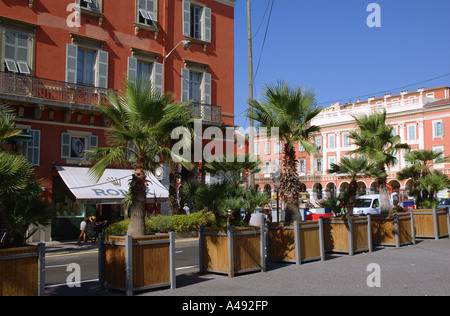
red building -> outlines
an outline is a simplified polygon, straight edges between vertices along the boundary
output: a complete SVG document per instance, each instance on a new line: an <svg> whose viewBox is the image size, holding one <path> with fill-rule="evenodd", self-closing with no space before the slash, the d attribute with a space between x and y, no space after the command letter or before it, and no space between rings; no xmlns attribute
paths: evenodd
<svg viewBox="0 0 450 316"><path fill-rule="evenodd" d="M10 144L13 150L24 153L29 161L35 165L37 175L43 179L43 194L53 205L57 216L52 231L53 238L72 237L78 233L78 224L83 216L93 213L113 220L121 215L120 205L107 204L105 196L80 203L60 174L59 167L89 167L83 159L83 150L106 145L104 132L108 122L100 114L95 105L106 97L109 90L120 91L126 78L142 78L150 80L157 89L174 92L177 101L192 100L192 111L203 118L203 124L223 127L234 124L234 0L58 0L1 0L0 7L0 102L11 104L17 109L17 126L25 131L23 136Z"/></svg>

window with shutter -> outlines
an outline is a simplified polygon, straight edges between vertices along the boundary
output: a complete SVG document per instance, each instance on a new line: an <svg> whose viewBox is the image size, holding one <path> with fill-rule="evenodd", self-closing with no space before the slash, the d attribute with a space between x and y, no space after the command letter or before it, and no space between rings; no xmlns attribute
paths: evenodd
<svg viewBox="0 0 450 316"><path fill-rule="evenodd" d="M183 0L183 35L188 37L202 41L206 43L211 43L211 28L212 24L211 13L211 9L199 3L187 1Z"/></svg>
<svg viewBox="0 0 450 316"><path fill-rule="evenodd" d="M31 135L32 135L32 141L27 143L26 156L27 161L31 163L31 164L35 166L39 166L40 164L40 141L41 135L40 130L32 130L30 129L26 131Z"/></svg>

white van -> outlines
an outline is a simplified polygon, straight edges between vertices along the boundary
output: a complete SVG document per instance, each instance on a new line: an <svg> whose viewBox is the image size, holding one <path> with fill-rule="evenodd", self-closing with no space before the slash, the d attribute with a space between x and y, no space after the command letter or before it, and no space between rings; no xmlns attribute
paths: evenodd
<svg viewBox="0 0 450 316"><path fill-rule="evenodd" d="M380 201L380 195L378 194L373 194L371 195L365 195L357 197L355 203L358 207L354 207L353 212L354 215L381 214ZM397 193L393 193L390 197L390 201L391 209L393 206L393 199L397 199L398 201L398 197Z"/></svg>

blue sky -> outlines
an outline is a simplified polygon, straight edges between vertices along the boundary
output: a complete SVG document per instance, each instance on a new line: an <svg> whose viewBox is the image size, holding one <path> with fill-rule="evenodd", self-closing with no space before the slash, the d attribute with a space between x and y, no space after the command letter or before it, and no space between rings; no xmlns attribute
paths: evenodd
<svg viewBox="0 0 450 316"><path fill-rule="evenodd" d="M363 100L370 96L381 96L386 92L396 94L405 89L412 91L420 87L450 86L450 75L416 85L414 84L450 73L450 0L274 0L272 12L263 51L262 47L271 6L271 0L251 0L253 44L253 67L255 73L261 55L260 65L254 81L254 97L259 98L264 84L284 80L295 86L311 87L316 91L319 104L330 106L332 101L346 102L359 96ZM248 86L247 0L236 0L235 9L235 125L249 127L249 122L245 115L249 93ZM381 11L381 27L369 28L366 21L371 12L367 12L367 6L373 2L379 4Z"/></svg>

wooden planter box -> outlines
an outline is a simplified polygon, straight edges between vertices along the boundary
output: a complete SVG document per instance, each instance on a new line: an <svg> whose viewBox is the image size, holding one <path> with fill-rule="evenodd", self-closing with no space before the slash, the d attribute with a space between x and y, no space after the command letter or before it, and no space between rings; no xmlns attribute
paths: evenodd
<svg viewBox="0 0 450 316"><path fill-rule="evenodd" d="M372 252L372 237L370 221L371 223L371 215L361 217L355 217L346 219L336 218L328 218L324 219L324 238L325 250L327 251L352 255L356 253L367 251Z"/></svg>
<svg viewBox="0 0 450 316"><path fill-rule="evenodd" d="M265 271L265 252L264 254L265 245L264 226L259 227L243 228L236 228L230 227L226 230L212 228L200 227L199 232L199 261L200 273L209 272L224 274L231 278L237 274L258 271Z"/></svg>
<svg viewBox="0 0 450 316"><path fill-rule="evenodd" d="M398 213L386 215L385 214L377 215L371 215L372 239L373 243L377 245L401 247L400 246L411 244L415 244L414 223L413 213Z"/></svg>
<svg viewBox="0 0 450 316"><path fill-rule="evenodd" d="M40 244L37 246L32 246L16 248L0 249L0 296L43 296L45 293L45 244Z"/></svg>
<svg viewBox="0 0 450 316"><path fill-rule="evenodd" d="M100 235L99 242L99 287L125 291L127 295L133 295L133 291L140 291L155 288L169 286L173 289L176 287L176 279L174 259L175 243L174 233L169 234L155 235L136 238L129 236L106 236Z"/></svg>
<svg viewBox="0 0 450 316"><path fill-rule="evenodd" d="M293 223L270 223L268 227L269 235L268 257L271 261L284 262L293 262L299 265L305 262L320 260L325 261L324 245L323 222L323 217L317 221L299 222L297 221Z"/></svg>
<svg viewBox="0 0 450 316"><path fill-rule="evenodd" d="M414 225L416 237L423 238L433 238L437 239L449 236L450 226L450 217L449 212L445 209L422 209L420 210L413 210L414 218Z"/></svg>

